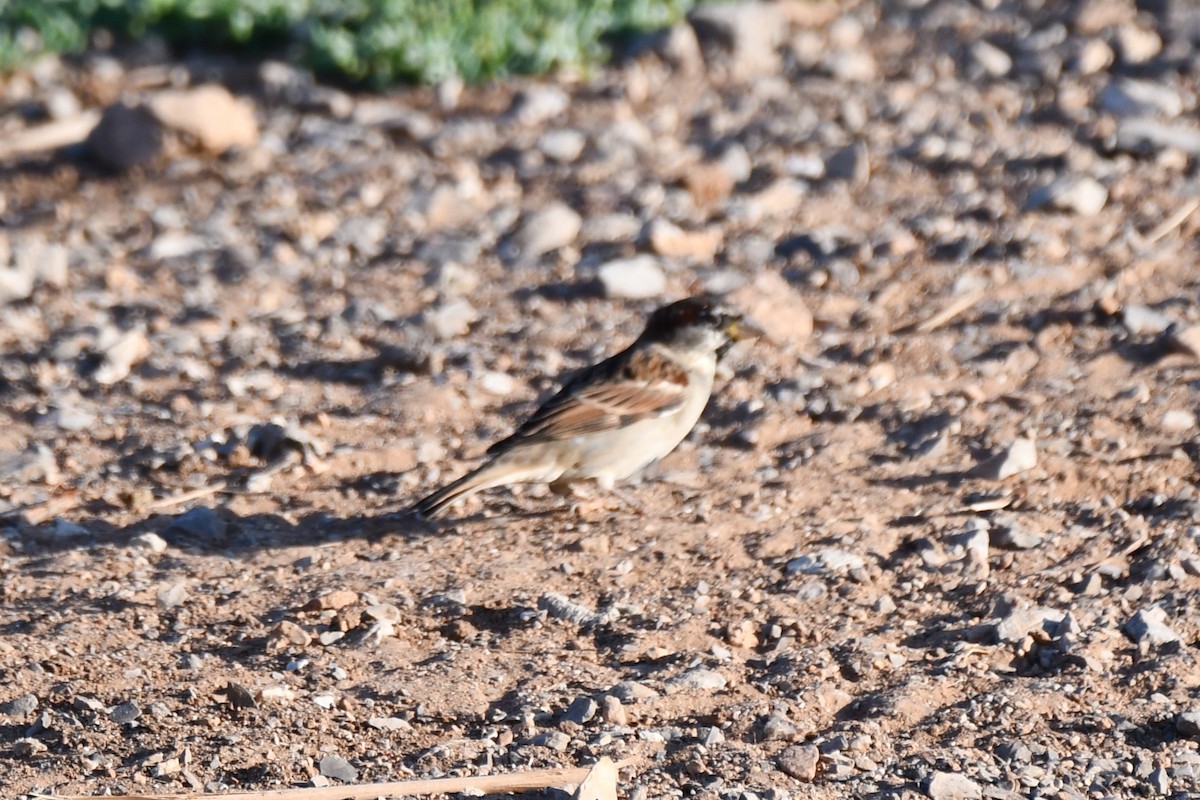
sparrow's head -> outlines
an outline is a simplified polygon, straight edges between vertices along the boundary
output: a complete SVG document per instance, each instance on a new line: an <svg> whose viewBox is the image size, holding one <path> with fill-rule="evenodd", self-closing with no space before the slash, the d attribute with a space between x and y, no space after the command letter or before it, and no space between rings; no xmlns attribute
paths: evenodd
<svg viewBox="0 0 1200 800"><path fill-rule="evenodd" d="M737 341L759 337L764 334L758 327L746 320L740 311L712 296L698 296L678 301L659 308L651 315L641 339L674 347L716 353L719 358Z"/></svg>

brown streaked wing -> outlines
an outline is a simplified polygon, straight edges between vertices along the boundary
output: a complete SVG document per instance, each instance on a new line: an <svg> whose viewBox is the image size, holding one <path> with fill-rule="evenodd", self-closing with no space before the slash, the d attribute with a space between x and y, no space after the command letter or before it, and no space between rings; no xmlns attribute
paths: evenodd
<svg viewBox="0 0 1200 800"><path fill-rule="evenodd" d="M640 350L619 354L579 374L548 400L511 436L493 445L488 452L494 455L524 444L570 438L617 428L640 420L670 413L681 406L688 379L686 371L675 362L657 351Z"/></svg>

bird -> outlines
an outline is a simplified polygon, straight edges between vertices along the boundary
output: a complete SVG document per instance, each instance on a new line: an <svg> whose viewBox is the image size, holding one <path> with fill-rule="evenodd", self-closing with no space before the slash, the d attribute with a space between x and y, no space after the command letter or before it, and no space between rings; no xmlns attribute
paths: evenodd
<svg viewBox="0 0 1200 800"><path fill-rule="evenodd" d="M737 341L762 337L763 331L737 310L714 295L700 295L672 302L653 311L639 337L623 351L576 373L509 436L488 448L486 463L414 503L409 510L420 518L434 519L458 501L483 490L520 483L547 483L555 493L564 493L577 483L592 482L605 491L670 453L690 433L710 399L718 363Z"/></svg>

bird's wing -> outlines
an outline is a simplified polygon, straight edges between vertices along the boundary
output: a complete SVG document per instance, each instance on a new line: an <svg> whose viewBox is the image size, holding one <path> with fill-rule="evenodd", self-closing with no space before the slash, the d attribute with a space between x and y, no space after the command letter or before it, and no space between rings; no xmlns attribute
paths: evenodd
<svg viewBox="0 0 1200 800"><path fill-rule="evenodd" d="M525 444L564 439L615 429L645 419L665 415L681 407L689 380L686 370L671 358L654 349L638 349L621 353L577 375L537 410L514 434L492 446L488 452L494 455Z"/></svg>

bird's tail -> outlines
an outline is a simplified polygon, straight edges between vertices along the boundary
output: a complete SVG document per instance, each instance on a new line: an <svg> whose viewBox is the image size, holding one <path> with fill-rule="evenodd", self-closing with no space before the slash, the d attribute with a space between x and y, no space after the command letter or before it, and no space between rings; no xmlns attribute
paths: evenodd
<svg viewBox="0 0 1200 800"><path fill-rule="evenodd" d="M512 471L492 461L487 463L433 492L411 506L410 510L424 518L431 519L440 515L454 503L477 492L490 488L511 483L519 482L525 478L521 475L514 475Z"/></svg>

